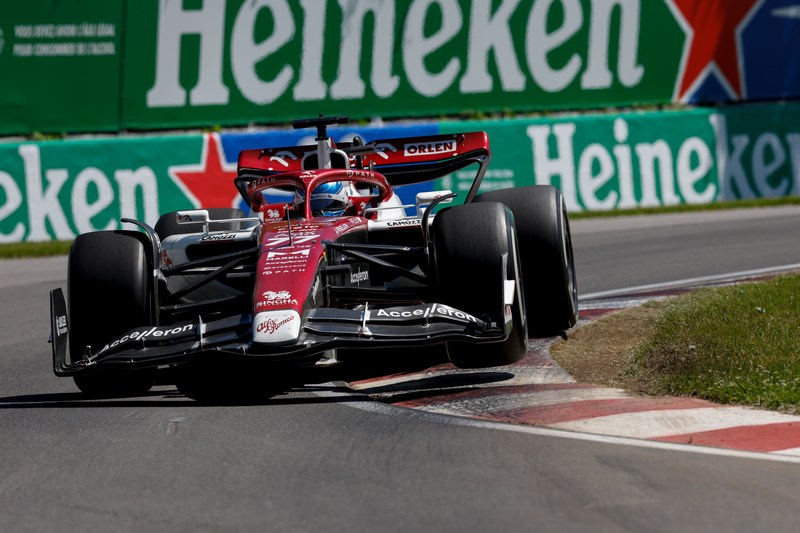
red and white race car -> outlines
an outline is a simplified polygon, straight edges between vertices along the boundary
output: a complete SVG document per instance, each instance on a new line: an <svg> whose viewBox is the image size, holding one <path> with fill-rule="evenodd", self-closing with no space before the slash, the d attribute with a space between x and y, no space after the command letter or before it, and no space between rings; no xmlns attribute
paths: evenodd
<svg viewBox="0 0 800 533"><path fill-rule="evenodd" d="M253 217L234 209L187 210L163 215L154 228L142 222L122 219L141 228L134 231L100 231L78 235L69 253L68 306L61 288L51 292L51 320L54 369L58 376L72 376L80 390L94 396L118 396L145 392L153 385L157 368L169 369L182 393L200 399L238 387L246 375L251 386L276 381L290 369L333 365L358 349L402 358L403 348L438 346L457 367L488 367L514 363L526 353L528 338L558 335L575 325L578 315L574 265L567 213L560 192L551 186L532 186L478 193L491 156L486 132L466 133L336 144L327 136L328 125L348 122L345 116L295 121L295 128L317 128L317 146L284 147L242 151L234 184L252 209ZM456 195L449 191L419 192L413 204L402 205L392 188L435 179L473 165L477 175L462 204L448 207Z"/></svg>

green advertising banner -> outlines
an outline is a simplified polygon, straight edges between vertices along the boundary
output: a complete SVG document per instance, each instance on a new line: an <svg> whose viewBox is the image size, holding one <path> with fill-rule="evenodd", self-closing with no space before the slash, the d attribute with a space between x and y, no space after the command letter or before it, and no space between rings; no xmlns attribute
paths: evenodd
<svg viewBox="0 0 800 533"><path fill-rule="evenodd" d="M724 108L604 115L563 116L553 119L523 119L402 125L392 124L359 132L366 140L482 130L489 134L493 158L481 190L550 183L560 188L570 211L601 211L686 204L707 204L724 200L800 195L800 104L759 104ZM267 130L244 133L220 133L0 144L0 242L65 240L87 231L121 228L120 217L137 218L153 225L162 213L196 207L244 207L232 183L239 151L245 148L291 146L304 141L305 131ZM431 189L453 189L464 197L475 171L466 169L426 185ZM356 132L355 127L337 130L337 136Z"/></svg>
<svg viewBox="0 0 800 533"><path fill-rule="evenodd" d="M68 240L83 232L121 228L120 217L127 217L142 220L154 225L161 213L194 207L191 199L187 197L181 182L170 177L175 168L195 168L203 151L204 137L200 135L189 136L146 138L120 140L54 141L36 143L0 144L0 242Z"/></svg>
<svg viewBox="0 0 800 533"><path fill-rule="evenodd" d="M492 163L483 186L484 190L534 184L551 184L560 188L570 211L600 211L685 204L705 204L726 200L800 195L800 109L800 105L776 105L765 104L723 108L719 110L699 109L695 110L566 117L555 119L455 122L441 123L442 132L481 130L489 132L493 155ZM464 193L469 188L471 173L465 172L440 181L440 186Z"/></svg>
<svg viewBox="0 0 800 533"><path fill-rule="evenodd" d="M426 116L461 113L470 110L485 112L607 106L672 101L686 38L669 1L515 0L411 0L378 2L363 0L267 0L189 1L143 0L128 3L123 118L125 128L144 128L286 122L321 112L328 114L347 114L354 118Z"/></svg>
<svg viewBox="0 0 800 533"><path fill-rule="evenodd" d="M24 2L0 1L0 135L36 132L118 131L120 125L120 110L123 2L100 0L29 0Z"/></svg>

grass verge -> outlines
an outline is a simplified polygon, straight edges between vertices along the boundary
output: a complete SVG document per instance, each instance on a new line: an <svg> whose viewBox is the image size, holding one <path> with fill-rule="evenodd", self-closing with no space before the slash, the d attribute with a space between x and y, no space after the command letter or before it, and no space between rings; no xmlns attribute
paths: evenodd
<svg viewBox="0 0 800 533"><path fill-rule="evenodd" d="M69 251L72 241L45 241L41 242L5 243L0 245L0 259L26 258L33 257L41 257L61 255L66 255Z"/></svg>
<svg viewBox="0 0 800 533"><path fill-rule="evenodd" d="M611 314L577 330L568 341L553 346L553 358L578 380L629 389L647 394L693 396L721 403L745 405L794 413L800 412L800 276L791 275L760 282L696 291L682 296Z"/></svg>

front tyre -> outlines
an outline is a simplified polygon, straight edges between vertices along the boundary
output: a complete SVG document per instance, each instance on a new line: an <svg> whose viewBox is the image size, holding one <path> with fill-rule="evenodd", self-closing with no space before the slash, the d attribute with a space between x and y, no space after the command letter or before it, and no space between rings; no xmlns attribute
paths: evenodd
<svg viewBox="0 0 800 533"><path fill-rule="evenodd" d="M463 368L479 368L506 365L520 360L527 351L527 336L521 268L513 218L510 211L498 202L457 206L440 212L434 220L433 235L437 284L441 302L480 318L487 317L501 328L510 326L511 330L506 340L494 343L447 342L447 349L450 360L454 365ZM504 292L513 281L513 302L506 308Z"/></svg>
<svg viewBox="0 0 800 533"><path fill-rule="evenodd" d="M578 317L578 296L573 251L567 211L563 197L557 188L547 185L537 185L486 192L475 197L475 202L499 202L507 206L513 213L519 244L524 281L529 331L532 337L545 337L558 335L576 324Z"/></svg>
<svg viewBox="0 0 800 533"><path fill-rule="evenodd" d="M95 354L108 342L120 336L131 329L151 324L150 302L152 287L151 267L141 233L129 231L101 231L79 235L72 244L68 260L68 287L70 326L69 337L70 357L73 362L81 358L87 347ZM96 397L116 397L141 394L148 391L154 383L156 368L126 370L104 369L74 376L75 383L82 392Z"/></svg>

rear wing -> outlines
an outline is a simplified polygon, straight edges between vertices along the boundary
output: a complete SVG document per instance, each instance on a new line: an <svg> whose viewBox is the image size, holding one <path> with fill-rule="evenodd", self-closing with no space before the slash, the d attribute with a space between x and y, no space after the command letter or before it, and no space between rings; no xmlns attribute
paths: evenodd
<svg viewBox="0 0 800 533"><path fill-rule="evenodd" d="M338 143L335 148L347 154L351 168L371 169L385 176L392 186L404 185L428 181L442 177L474 163L480 166L467 200L471 200L478 188L490 159L490 153L488 135L484 132L463 133L378 140L362 145L350 143ZM242 151L239 156L238 165L239 173L264 175L303 170L303 158L316 151L316 146L295 146Z"/></svg>

